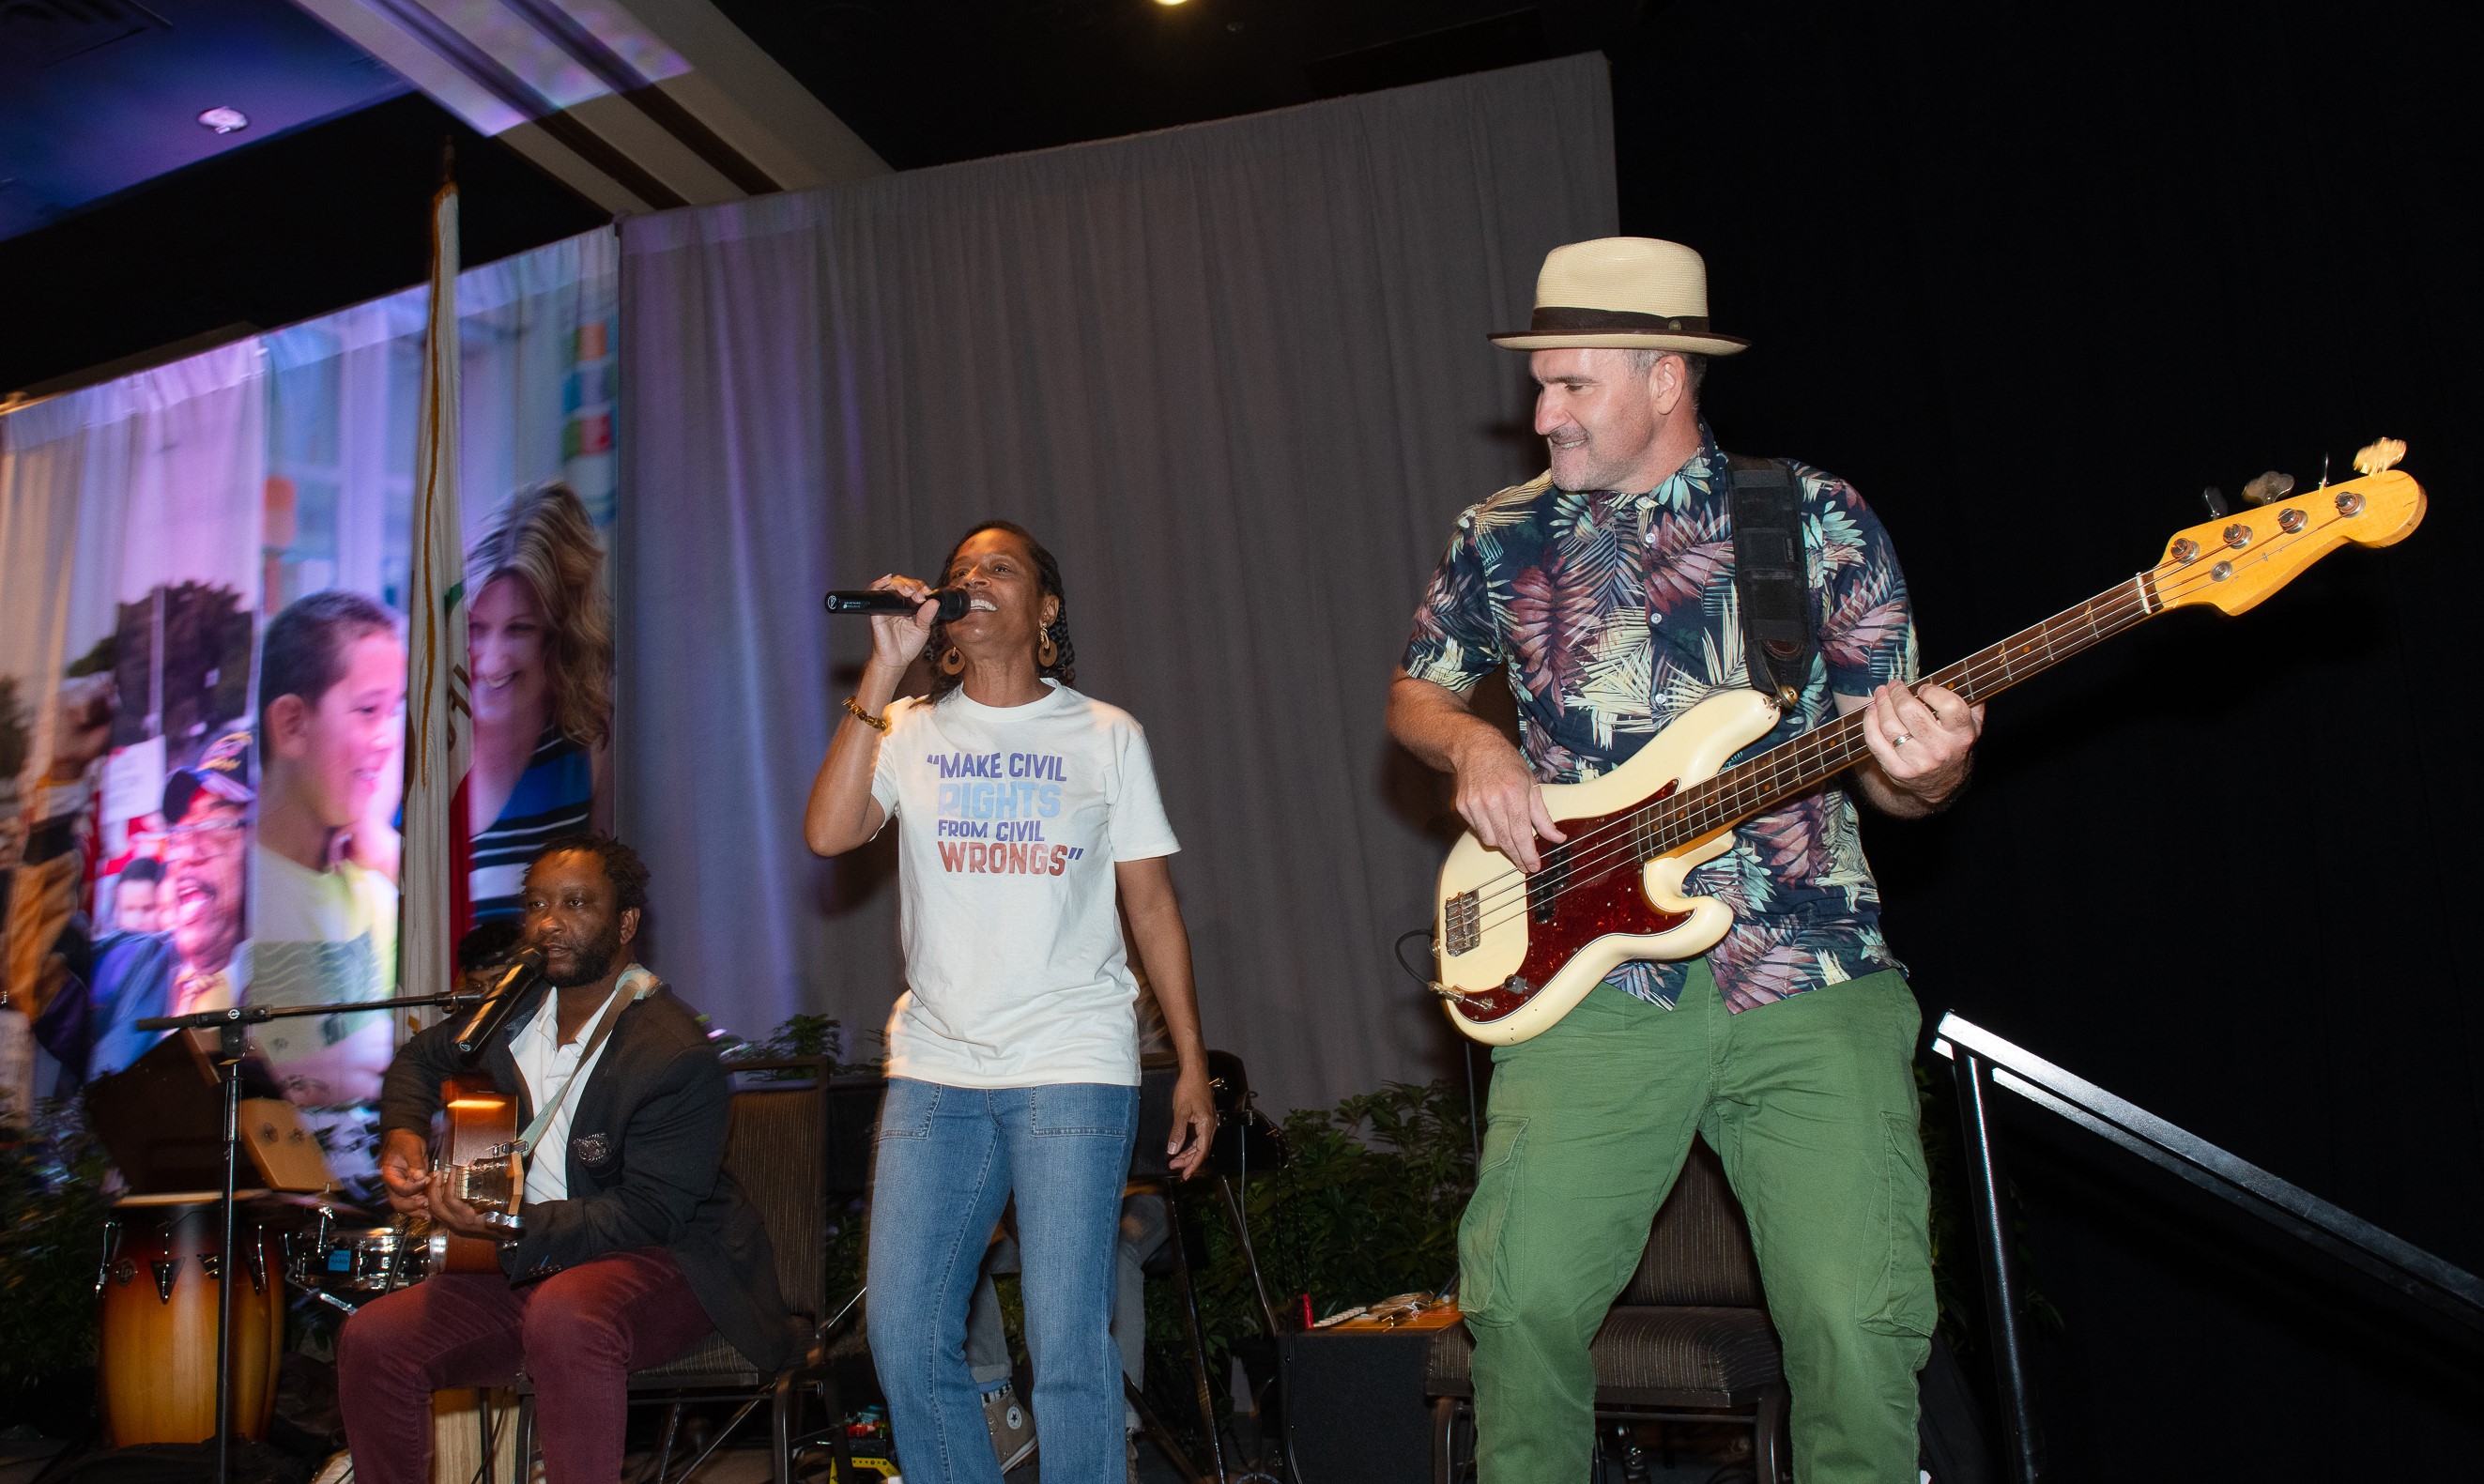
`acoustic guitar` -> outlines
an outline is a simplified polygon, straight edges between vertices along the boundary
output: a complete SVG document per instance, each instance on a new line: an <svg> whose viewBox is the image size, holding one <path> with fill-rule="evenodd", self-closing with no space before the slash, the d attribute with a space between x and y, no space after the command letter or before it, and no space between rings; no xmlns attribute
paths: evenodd
<svg viewBox="0 0 2484 1484"><path fill-rule="evenodd" d="M1706 952L1731 929L1733 909L1714 898L1683 895L1687 873L1729 850L1734 825L1819 787L1868 756L1860 713L1843 716L1720 772L1732 756L1768 735L1780 719L1776 703L1748 687L1715 694L1685 713L1610 773L1586 783L1543 786L1544 806L1568 838L1543 851L1543 868L1530 876L1468 833L1443 864L1436 890L1434 989L1461 1033L1493 1045L1527 1040L1555 1023L1623 961L1686 959ZM2177 532L2157 563L2090 600L1926 678L1976 703L2137 624L2176 607L2206 606L2236 615L2258 604L2322 556L2347 544L2381 548L2406 538L2422 520L2426 497L2416 480L2394 470L2405 445L2386 439L2356 455L2362 477L2299 494L2256 481L2245 496L2266 503Z"/></svg>
<svg viewBox="0 0 2484 1484"><path fill-rule="evenodd" d="M517 1214L524 1196L524 1157L517 1149L517 1098L498 1091L486 1076L455 1076L442 1084L442 1109L434 1123L434 1169L448 1175L451 1193L480 1210ZM430 1272L500 1272L497 1242L487 1239L463 1236L426 1226Z"/></svg>

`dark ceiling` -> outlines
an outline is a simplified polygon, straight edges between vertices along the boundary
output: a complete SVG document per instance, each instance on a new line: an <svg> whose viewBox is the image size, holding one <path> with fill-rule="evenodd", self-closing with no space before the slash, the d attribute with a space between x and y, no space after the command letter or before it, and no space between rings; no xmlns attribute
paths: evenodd
<svg viewBox="0 0 2484 1484"><path fill-rule="evenodd" d="M1660 6L1629 0L1194 0L1173 6L1139 0L716 0L718 8L900 170L1125 134L1591 50L1614 42Z"/></svg>
<svg viewBox="0 0 2484 1484"><path fill-rule="evenodd" d="M1662 0L716 0L721 10L896 168L906 169L1167 127L1631 42ZM507 148L477 135L420 94L406 94L278 137L246 144L138 185L0 244L0 283L9 286L11 331L0 338L0 391L74 385L159 351L298 320L409 285L425 272L425 214L444 137L457 141L466 261L481 262L598 226L605 213Z"/></svg>
<svg viewBox="0 0 2484 1484"><path fill-rule="evenodd" d="M140 183L228 151L363 108L410 90L406 80L285 0L10 0L0 6L0 238L32 230Z"/></svg>

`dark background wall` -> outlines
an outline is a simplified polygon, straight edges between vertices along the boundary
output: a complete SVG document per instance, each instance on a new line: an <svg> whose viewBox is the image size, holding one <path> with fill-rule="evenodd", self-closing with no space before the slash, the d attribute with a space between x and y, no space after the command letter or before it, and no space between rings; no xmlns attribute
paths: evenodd
<svg viewBox="0 0 2484 1484"><path fill-rule="evenodd" d="M2206 519L2198 492L2280 468L2308 485L2382 433L2404 438L2433 502L2422 529L2395 549L2338 553L2248 616L2179 611L1999 700L1973 790L1930 823L1865 826L1929 1025L1950 1008L2471 1271L2484 1270L2484 1014L2470 922L2479 883L2470 688L2479 312L2470 206L2477 157L2463 68L2475 50L2443 7L1877 6L1677 3L1612 55L1622 229L1689 241L1707 254L1715 319L1757 342L1710 379L1711 416L1728 446L1805 457L1854 479L1892 529L1916 595L1928 669L2062 608L2151 562L2173 530ZM2063 1478L2347 1478L2385 1462L2474 1478L2484 1448L2484 1346L2440 1340L2339 1267L2245 1223L2126 1156L2005 1096L2036 1281L2067 1320L2038 1346L2040 1402Z"/></svg>

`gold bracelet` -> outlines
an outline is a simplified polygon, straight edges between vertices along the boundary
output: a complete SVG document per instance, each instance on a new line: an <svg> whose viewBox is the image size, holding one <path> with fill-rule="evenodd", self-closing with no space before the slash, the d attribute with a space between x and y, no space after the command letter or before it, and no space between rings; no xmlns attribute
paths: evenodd
<svg viewBox="0 0 2484 1484"><path fill-rule="evenodd" d="M844 700L844 707L852 716L878 731L883 734L887 732L889 724L884 717L873 715L862 708L855 697L850 696Z"/></svg>

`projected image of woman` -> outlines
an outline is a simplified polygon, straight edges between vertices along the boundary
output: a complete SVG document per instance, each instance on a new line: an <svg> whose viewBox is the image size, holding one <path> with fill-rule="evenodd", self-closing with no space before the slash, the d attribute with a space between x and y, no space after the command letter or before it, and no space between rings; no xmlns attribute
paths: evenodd
<svg viewBox="0 0 2484 1484"><path fill-rule="evenodd" d="M962 1354L968 1309L987 1241L1013 1196L1034 1390L1031 1400L1045 1477L1089 1481L1124 1475L1120 1356L1111 1336L1119 1217L1138 1115L1137 987L1115 908L1121 905L1180 1060L1170 1156L1185 1175L1203 1162L1214 1124L1185 929L1166 861L1178 847L1160 803L1145 734L1128 714L1076 692L1061 572L1051 554L1019 526L993 521L967 532L939 577L972 595L969 612L944 625L928 599L909 617L874 617L874 651L817 776L804 819L807 844L823 856L857 849L897 818L906 988L890 1018L887 1090L879 1125L869 1238L870 1340L908 1484L997 1484L1001 1477L978 1388ZM891 701L909 664L928 649L936 661L931 697ZM892 575L874 585L926 600L927 583Z"/></svg>
<svg viewBox="0 0 2484 1484"><path fill-rule="evenodd" d="M468 791L473 854L470 886L476 922L514 916L526 865L550 839L608 826L609 806L604 782L611 719L612 639L608 602L600 578L604 554L584 503L566 484L551 482L519 493L500 513L468 556L470 668L474 733Z"/></svg>

